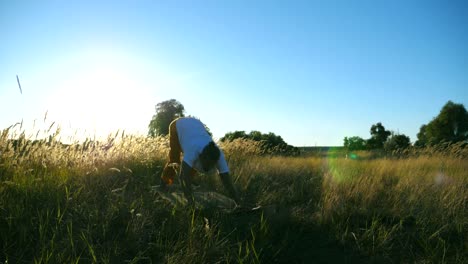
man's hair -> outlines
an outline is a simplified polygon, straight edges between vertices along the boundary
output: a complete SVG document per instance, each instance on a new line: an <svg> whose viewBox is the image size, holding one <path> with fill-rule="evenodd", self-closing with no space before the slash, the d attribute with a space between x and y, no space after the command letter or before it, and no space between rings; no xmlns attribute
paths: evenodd
<svg viewBox="0 0 468 264"><path fill-rule="evenodd" d="M216 161L219 159L220 155L220 151L219 149L213 141L209 141L211 142L206 146L204 148L201 154L201 155L210 160Z"/></svg>

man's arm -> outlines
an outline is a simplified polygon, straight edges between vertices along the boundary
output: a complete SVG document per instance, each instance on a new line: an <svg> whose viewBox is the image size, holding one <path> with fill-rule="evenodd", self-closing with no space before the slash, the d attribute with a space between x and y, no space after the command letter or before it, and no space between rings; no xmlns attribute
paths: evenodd
<svg viewBox="0 0 468 264"><path fill-rule="evenodd" d="M180 171L180 178L182 182L182 185L185 196L187 199L189 204L194 204L194 200L191 183L191 177L190 173L192 169L184 160L182 164Z"/></svg>
<svg viewBox="0 0 468 264"><path fill-rule="evenodd" d="M232 198L234 199L237 204L240 204L240 199L238 194L236 190L232 181L232 179L229 173L225 172L227 173L220 173L219 175L224 186L227 190Z"/></svg>
<svg viewBox="0 0 468 264"><path fill-rule="evenodd" d="M176 162L179 166L181 162L181 158L180 158L182 150L180 144L177 132L176 123L175 119L169 126L169 138L170 148L168 157L168 161L164 167L163 172L161 176L161 187L165 188L166 185L170 185L172 184L177 173L175 168L169 165Z"/></svg>

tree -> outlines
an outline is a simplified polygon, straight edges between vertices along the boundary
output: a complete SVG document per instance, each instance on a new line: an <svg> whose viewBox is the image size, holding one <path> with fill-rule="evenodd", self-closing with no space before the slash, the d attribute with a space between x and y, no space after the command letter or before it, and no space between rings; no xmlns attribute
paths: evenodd
<svg viewBox="0 0 468 264"><path fill-rule="evenodd" d="M254 130L247 134L245 131L239 131L229 132L225 134L226 135L219 140L223 142L228 141L232 141L239 138L262 142L262 149L267 153L282 154L289 155L293 155L298 154L299 150L298 148L292 146L287 144L282 138L282 137L275 134L271 132L267 134L264 134L259 131Z"/></svg>
<svg viewBox="0 0 468 264"><path fill-rule="evenodd" d="M232 132L229 132L225 134L226 135L219 140L223 142L226 141L233 141L233 140L238 138L242 138L244 139L248 137L245 131L236 131Z"/></svg>
<svg viewBox="0 0 468 264"><path fill-rule="evenodd" d="M385 127L379 122L376 124L372 125L370 130L371 138L367 140L367 144L366 144L368 149L382 149L384 146L384 144L389 136L391 135L390 131L385 130Z"/></svg>
<svg viewBox="0 0 468 264"><path fill-rule="evenodd" d="M251 131L248 136L249 138L250 139L251 139L255 141L262 141L264 138L263 134L259 131L253 130L255 131Z"/></svg>
<svg viewBox="0 0 468 264"><path fill-rule="evenodd" d="M155 108L156 110L156 114L152 118L148 126L149 130L148 135L152 137L160 135L167 135L169 132L169 126L172 121L180 117L184 117L184 113L185 111L184 107L181 103L174 99L171 99L158 103Z"/></svg>
<svg viewBox="0 0 468 264"><path fill-rule="evenodd" d="M458 104L448 101L441 110L438 116L434 118L426 125L422 126L417 136L418 138L417 145L423 146L426 145L432 145L444 142L457 142L465 140L468 140L468 113L463 104Z"/></svg>
<svg viewBox="0 0 468 264"><path fill-rule="evenodd" d="M410 138L407 136L403 134L397 134L389 137L387 141L384 144L384 149L388 151L391 151L399 149L405 149L409 147L410 145Z"/></svg>
<svg viewBox="0 0 468 264"><path fill-rule="evenodd" d="M344 138L344 146L348 151L363 150L366 148L366 141L360 137L356 136L354 136L349 138L347 137Z"/></svg>
<svg viewBox="0 0 468 264"><path fill-rule="evenodd" d="M415 146L420 147L422 147L426 145L427 143L426 129L427 125L422 125L418 134L417 135L417 141L415 142Z"/></svg>

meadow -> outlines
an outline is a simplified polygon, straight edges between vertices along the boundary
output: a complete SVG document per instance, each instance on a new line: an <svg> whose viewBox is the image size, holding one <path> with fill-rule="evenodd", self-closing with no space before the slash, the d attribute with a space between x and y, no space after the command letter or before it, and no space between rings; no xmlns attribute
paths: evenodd
<svg viewBox="0 0 468 264"><path fill-rule="evenodd" d="M262 154L259 143L243 140L237 140L222 144L234 179L244 204L252 206L261 205L267 209L251 213L228 213L221 210L184 207L175 207L152 191L151 186L159 185L159 178L168 150L168 141L165 137L148 138L117 132L103 142L88 140L65 145L59 142L59 129L43 140L20 130L11 128L0 133L0 263L468 263L468 148L458 144L390 153L375 153L369 152L347 153L343 150L318 151L295 157L287 157ZM216 175L201 175L193 180L201 187L226 193Z"/></svg>

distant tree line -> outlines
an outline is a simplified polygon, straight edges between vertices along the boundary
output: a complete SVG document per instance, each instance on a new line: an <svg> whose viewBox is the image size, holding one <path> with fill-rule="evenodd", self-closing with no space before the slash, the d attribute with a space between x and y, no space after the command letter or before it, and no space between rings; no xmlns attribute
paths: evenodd
<svg viewBox="0 0 468 264"><path fill-rule="evenodd" d="M421 147L435 145L446 142L450 143L454 143L462 141L468 141L468 114L465 108L462 104L456 104L449 100L441 110L438 116L434 117L429 123L421 126L414 146ZM395 133L386 130L380 121L379 123L372 125L370 130L371 138L366 139L356 136L344 138L344 146L348 151L363 150L373 150L382 149L390 151L407 148L411 146L410 138L403 134Z"/></svg>
<svg viewBox="0 0 468 264"><path fill-rule="evenodd" d="M368 140L357 136L349 137L344 137L344 146L347 150L351 151L360 150L374 150L383 149L391 151L391 150L402 149L406 148L410 146L410 139L407 135L392 132L385 129L381 122L379 122L371 126L370 131L371 136Z"/></svg>
<svg viewBox="0 0 468 264"><path fill-rule="evenodd" d="M468 112L462 104L458 104L448 101L442 108L438 116L434 117L429 123L421 126L414 146L419 147L430 146L445 142L452 143L463 141L468 141ZM363 150L385 150L390 151L407 148L411 146L410 138L406 135L386 130L382 123L378 122L370 127L370 138L366 139L357 136L347 137L344 138L344 146L348 151ZM240 138L262 142L265 151L278 154L295 154L299 152L299 149L287 144L281 137L271 132L266 134L254 130L249 133L242 131L227 132L220 140L223 141L230 141ZM150 121L148 135L152 137L162 135L167 135L170 122L178 118L185 116L185 109L183 105L175 99L165 101L161 102L156 105L156 113ZM211 134L209 129L206 130Z"/></svg>

